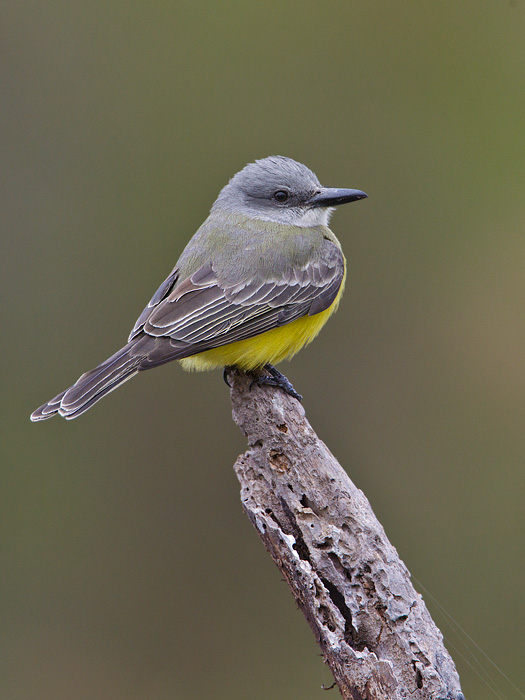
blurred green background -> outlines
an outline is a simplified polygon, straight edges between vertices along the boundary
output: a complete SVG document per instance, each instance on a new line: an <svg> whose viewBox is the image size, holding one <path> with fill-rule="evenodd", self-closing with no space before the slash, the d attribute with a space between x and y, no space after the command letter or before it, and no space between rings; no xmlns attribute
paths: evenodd
<svg viewBox="0 0 525 700"><path fill-rule="evenodd" d="M1 697L7 700L150 700L326 698L320 684L332 682L305 621L242 511L232 464L245 443L231 420L229 397L219 373L187 375L175 364L138 376L77 421L30 424L29 413L122 345L134 321L208 211L221 186L249 160L277 153L305 162L327 186L364 188L370 199L337 211L332 222L350 263L347 290L339 311L314 344L283 369L303 395L309 420L366 495L408 568L518 686L525 688L524 636L525 257L525 6L523 1L346 2L103 2L3 0L1 10L3 282L4 292L2 419ZM518 697L499 676L492 676L499 696L478 678L475 662L428 596L427 601L460 671L466 698Z"/></svg>

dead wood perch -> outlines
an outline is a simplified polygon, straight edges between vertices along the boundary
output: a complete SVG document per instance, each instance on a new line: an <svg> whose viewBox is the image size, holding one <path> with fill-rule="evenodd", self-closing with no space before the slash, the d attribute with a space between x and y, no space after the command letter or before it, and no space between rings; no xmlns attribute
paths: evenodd
<svg viewBox="0 0 525 700"><path fill-rule="evenodd" d="M240 372L229 374L234 420L247 437L250 449L236 460L235 470L241 484L242 505L265 546L282 573L313 631L344 699L356 700L464 700L455 666L443 643L442 635L432 620L422 599L412 586L409 572L390 543L364 495L354 484L308 423L302 405L279 390L269 387L249 388L250 379Z"/></svg>

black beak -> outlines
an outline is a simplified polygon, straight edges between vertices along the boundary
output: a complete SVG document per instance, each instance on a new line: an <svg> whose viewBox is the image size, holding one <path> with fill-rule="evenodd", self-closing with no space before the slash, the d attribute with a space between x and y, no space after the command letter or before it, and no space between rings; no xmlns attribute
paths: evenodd
<svg viewBox="0 0 525 700"><path fill-rule="evenodd" d="M316 194L308 200L308 205L311 207L330 207L346 203L357 201L361 199L367 198L367 194L360 190L331 188L322 188L321 191Z"/></svg>

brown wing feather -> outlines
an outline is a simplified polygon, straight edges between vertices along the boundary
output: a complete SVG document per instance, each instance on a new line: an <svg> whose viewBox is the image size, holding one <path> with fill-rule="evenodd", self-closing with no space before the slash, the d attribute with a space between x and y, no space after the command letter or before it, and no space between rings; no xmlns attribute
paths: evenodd
<svg viewBox="0 0 525 700"><path fill-rule="evenodd" d="M235 284L221 283L210 264L202 267L190 277L173 286L173 273L161 286L139 318L132 333L134 338L142 332L159 341L155 345L155 350L144 364L160 364L170 359L185 357L229 343L255 336L308 314L313 315L328 308L336 297L344 275L344 259L339 249L332 243L329 259L310 263L303 268L293 268L280 280L263 281L257 278Z"/></svg>
<svg viewBox="0 0 525 700"><path fill-rule="evenodd" d="M151 313L152 309L160 303L172 290L178 279L178 270L176 267L159 287L137 320L128 338L128 342L138 335L142 331L144 324Z"/></svg>

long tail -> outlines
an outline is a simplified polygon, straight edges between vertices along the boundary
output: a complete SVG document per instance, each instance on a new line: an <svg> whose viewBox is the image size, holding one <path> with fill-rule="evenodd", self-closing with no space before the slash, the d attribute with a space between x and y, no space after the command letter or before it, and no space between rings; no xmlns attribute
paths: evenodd
<svg viewBox="0 0 525 700"><path fill-rule="evenodd" d="M147 360L148 350L151 351L152 339L143 337L133 340L93 370L85 373L79 378L75 384L40 407L31 414L31 421L44 420L58 414L69 420L77 417L86 411L107 394L148 366Z"/></svg>

